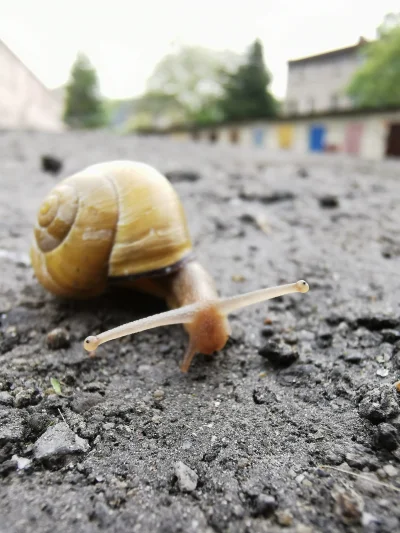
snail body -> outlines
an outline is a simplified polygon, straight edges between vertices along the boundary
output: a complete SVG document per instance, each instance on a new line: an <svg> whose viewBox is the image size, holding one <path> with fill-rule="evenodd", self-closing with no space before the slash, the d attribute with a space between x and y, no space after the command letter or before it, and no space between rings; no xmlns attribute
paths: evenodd
<svg viewBox="0 0 400 533"><path fill-rule="evenodd" d="M189 369L193 356L197 353L211 354L222 349L229 338L230 328L227 316L229 312L247 305L292 292L308 292L308 285L303 281L224 299L219 298L213 279L195 258L184 210L176 192L166 177L149 165L132 161L112 161L93 165L63 180L50 191L39 208L30 255L34 273L43 287L55 295L66 298L91 298L99 295L113 282L147 292L164 299L171 310L121 326L96 336L86 337L83 348L92 353L101 343L129 334L164 325L183 324L189 335L189 343L180 368L185 372Z"/></svg>

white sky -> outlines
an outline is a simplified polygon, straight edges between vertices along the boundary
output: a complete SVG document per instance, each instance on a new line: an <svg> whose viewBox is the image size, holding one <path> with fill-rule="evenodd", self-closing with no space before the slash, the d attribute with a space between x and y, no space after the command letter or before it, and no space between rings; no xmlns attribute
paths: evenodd
<svg viewBox="0 0 400 533"><path fill-rule="evenodd" d="M273 76L272 91L279 97L284 97L286 85L287 60L354 44L361 35L374 39L376 29L387 12L400 11L400 0L274 0L202 0L198 1L180 0L112 0L101 4L101 0L0 0L0 37L34 72L51 89L67 81L71 65L79 48L87 54L98 71L102 93L107 96L118 98L138 95L144 90L146 81L158 61L171 50L173 43L197 44L215 49L231 49L242 53L257 36L263 41L266 63Z"/></svg>

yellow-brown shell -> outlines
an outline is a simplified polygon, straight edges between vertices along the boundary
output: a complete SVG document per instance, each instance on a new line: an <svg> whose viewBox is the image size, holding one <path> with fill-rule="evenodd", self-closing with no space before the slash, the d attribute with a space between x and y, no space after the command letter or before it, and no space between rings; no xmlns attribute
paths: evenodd
<svg viewBox="0 0 400 533"><path fill-rule="evenodd" d="M176 192L168 180L154 168L143 163L127 161L112 161L93 165L59 183L47 196L40 206L34 230L34 238L31 250L31 259L34 271L40 283L48 290L56 295L81 298L97 295L105 289L109 278L144 275L149 272L171 268L185 258L193 250L183 207Z"/></svg>

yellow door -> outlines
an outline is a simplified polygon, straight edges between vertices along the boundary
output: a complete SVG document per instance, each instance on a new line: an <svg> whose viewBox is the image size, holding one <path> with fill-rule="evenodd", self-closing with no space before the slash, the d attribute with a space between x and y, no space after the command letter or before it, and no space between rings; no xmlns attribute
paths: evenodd
<svg viewBox="0 0 400 533"><path fill-rule="evenodd" d="M279 147L284 149L289 148L291 147L293 140L293 125L283 124L278 126L278 131Z"/></svg>

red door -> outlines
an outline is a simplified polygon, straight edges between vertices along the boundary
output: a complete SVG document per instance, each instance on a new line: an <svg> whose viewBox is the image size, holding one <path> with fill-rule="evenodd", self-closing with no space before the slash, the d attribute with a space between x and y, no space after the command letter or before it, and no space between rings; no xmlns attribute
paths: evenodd
<svg viewBox="0 0 400 533"><path fill-rule="evenodd" d="M345 151L350 154L357 155L359 154L363 127L363 123L350 123L347 127L345 138Z"/></svg>

